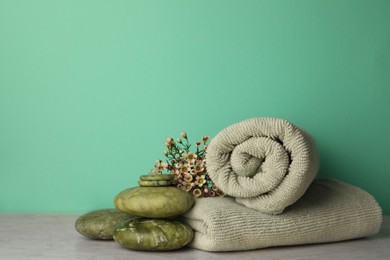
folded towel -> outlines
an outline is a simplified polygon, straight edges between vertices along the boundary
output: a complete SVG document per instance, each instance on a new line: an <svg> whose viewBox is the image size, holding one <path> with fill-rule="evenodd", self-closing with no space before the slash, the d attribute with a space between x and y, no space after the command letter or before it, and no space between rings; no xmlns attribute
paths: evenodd
<svg viewBox="0 0 390 260"><path fill-rule="evenodd" d="M195 230L194 239L189 246L199 249L209 251L231 251L257 249L266 247L331 242L358 238L372 235L378 232L382 221L381 208L371 195L359 188L334 180L320 180L313 183L302 198L293 205L287 208L283 214L277 215L264 214L236 203L233 198L219 197L198 199L192 209L184 215L182 220Z"/></svg>
<svg viewBox="0 0 390 260"><path fill-rule="evenodd" d="M279 214L288 206L297 201L304 193L313 180L319 168L319 159L313 140L308 133L285 120L274 118L253 118L238 123L224 129L217 136L211 140L206 156L208 174L215 184L226 194L235 197L237 202L264 213L273 214Z"/></svg>

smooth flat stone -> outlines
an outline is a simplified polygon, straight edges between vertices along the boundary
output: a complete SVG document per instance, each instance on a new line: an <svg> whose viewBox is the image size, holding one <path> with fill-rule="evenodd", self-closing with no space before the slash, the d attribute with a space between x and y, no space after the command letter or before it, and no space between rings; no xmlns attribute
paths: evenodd
<svg viewBox="0 0 390 260"><path fill-rule="evenodd" d="M156 181L158 180L150 181L145 181L141 180L137 183L141 186L151 187L166 186L171 186L172 184L172 180L167 180L169 181L163 180Z"/></svg>
<svg viewBox="0 0 390 260"><path fill-rule="evenodd" d="M117 226L130 219L136 218L136 217L127 213L119 211L116 209L102 209L98 210L92 211L81 216L76 220L75 225L75 229L81 234L87 237L94 239L113 239L113 234Z"/></svg>
<svg viewBox="0 0 390 260"><path fill-rule="evenodd" d="M155 175L142 175L139 177L141 181L164 181L173 180L173 174L157 174Z"/></svg>
<svg viewBox="0 0 390 260"><path fill-rule="evenodd" d="M193 237L193 230L187 225L178 221L159 219L141 219L136 219L125 222L122 227L117 229L114 233L114 240L123 246L130 249L148 251L162 251L179 249L192 241Z"/></svg>
<svg viewBox="0 0 390 260"><path fill-rule="evenodd" d="M180 190L175 187L172 186L168 187L138 187L126 189L118 194L115 198L114 203L116 208L122 211L138 216L150 218L161 218L172 217L184 214L186 212L193 206L194 200L194 196L190 193Z"/></svg>

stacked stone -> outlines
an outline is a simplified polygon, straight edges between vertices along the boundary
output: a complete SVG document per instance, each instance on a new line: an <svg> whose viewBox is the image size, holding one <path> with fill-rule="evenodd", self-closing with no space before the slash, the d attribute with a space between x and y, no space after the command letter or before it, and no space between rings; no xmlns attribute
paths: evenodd
<svg viewBox="0 0 390 260"><path fill-rule="evenodd" d="M193 195L172 186L173 175L167 174L160 174L158 175L144 175L140 177L139 183L140 187L130 188L119 193L115 198L114 203L116 208L125 213L137 216L140 218L134 218L127 221L114 231L113 238L124 247L137 250L158 251L172 250L180 248L188 244L193 238L193 231L189 226L175 219L186 212L193 206L194 200Z"/></svg>
<svg viewBox="0 0 390 260"><path fill-rule="evenodd" d="M108 240L112 240L114 232L118 227L121 224L128 220L136 218L136 217L127 213L120 211L116 209L100 209L92 211L81 216L76 220L75 227L78 232L83 235L89 238L93 239Z"/></svg>
<svg viewBox="0 0 390 260"><path fill-rule="evenodd" d="M144 175L140 177L139 183L140 187L130 188L119 193L115 198L114 202L116 209L103 209L92 211L81 216L76 220L75 227L80 234L93 239L113 239L125 247L137 250L157 251L172 250L180 248L188 244L193 238L193 231L189 226L175 219L186 212L193 206L194 200L192 194L180 190L173 186L173 175L167 174L161 174L157 175Z"/></svg>

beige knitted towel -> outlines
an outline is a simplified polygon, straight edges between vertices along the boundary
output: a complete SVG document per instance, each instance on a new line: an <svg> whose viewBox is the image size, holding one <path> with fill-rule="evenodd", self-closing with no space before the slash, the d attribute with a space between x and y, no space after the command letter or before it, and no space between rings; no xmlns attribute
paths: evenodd
<svg viewBox="0 0 390 260"><path fill-rule="evenodd" d="M321 180L313 183L302 198L295 204L287 208L283 214L275 215L264 214L236 203L232 198L223 197L203 198L197 200L193 208L183 216L183 221L190 225L195 231L194 239L190 245L195 248L208 251L230 251L255 249L276 246L306 244L338 241L363 237L373 235L379 231L382 220L381 209L373 197L362 189L334 180Z"/></svg>
<svg viewBox="0 0 390 260"><path fill-rule="evenodd" d="M230 126L221 131L216 137L211 140L206 156L208 173L211 178L224 193L236 198L237 202L264 213L273 214L279 214L288 206L297 201L304 193L314 178L319 168L319 159L314 142L309 134L285 120L274 118L252 118Z"/></svg>

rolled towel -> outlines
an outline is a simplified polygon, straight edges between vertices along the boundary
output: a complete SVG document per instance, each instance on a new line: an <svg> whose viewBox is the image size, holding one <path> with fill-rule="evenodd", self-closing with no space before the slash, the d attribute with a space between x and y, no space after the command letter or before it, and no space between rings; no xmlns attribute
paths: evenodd
<svg viewBox="0 0 390 260"><path fill-rule="evenodd" d="M309 134L286 120L274 118L254 118L237 123L226 128L219 133L211 140L206 156L208 174L215 184L226 194L235 197L237 202L264 213L273 214L282 213L285 208L298 200L304 193L315 177L319 167L319 159L313 139Z"/></svg>
<svg viewBox="0 0 390 260"><path fill-rule="evenodd" d="M264 214L236 203L232 198L220 197L198 199L193 208L183 216L183 220L195 230L194 240L189 244L191 247L207 251L229 251L248 250L276 246L307 244L332 242L369 236L378 232L382 221L381 208L372 196L361 189L348 184L333 180L321 180L313 183L302 198L295 204L287 208L283 214L275 215Z"/></svg>

